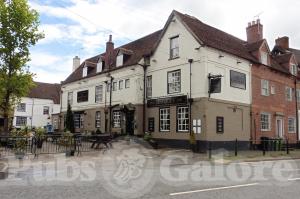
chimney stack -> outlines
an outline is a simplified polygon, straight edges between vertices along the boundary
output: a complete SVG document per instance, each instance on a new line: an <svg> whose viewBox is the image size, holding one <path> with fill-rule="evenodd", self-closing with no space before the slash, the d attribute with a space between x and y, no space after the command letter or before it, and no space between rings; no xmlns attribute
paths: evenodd
<svg viewBox="0 0 300 199"><path fill-rule="evenodd" d="M285 36L283 37L279 37L279 38L275 40L276 45L279 46L284 49L289 49L289 37Z"/></svg>
<svg viewBox="0 0 300 199"><path fill-rule="evenodd" d="M80 58L77 56L76 55L73 59L73 73L80 65Z"/></svg>
<svg viewBox="0 0 300 199"><path fill-rule="evenodd" d="M249 43L253 43L259 41L263 39L263 26L260 22L260 19L255 20L257 21L252 21L252 23L250 22L248 23L248 27L246 28L247 36L247 42Z"/></svg>
<svg viewBox="0 0 300 199"><path fill-rule="evenodd" d="M114 44L112 41L112 35L109 35L109 40L106 44L106 48L105 61L105 69L110 69L111 65L113 61L112 58L113 60Z"/></svg>

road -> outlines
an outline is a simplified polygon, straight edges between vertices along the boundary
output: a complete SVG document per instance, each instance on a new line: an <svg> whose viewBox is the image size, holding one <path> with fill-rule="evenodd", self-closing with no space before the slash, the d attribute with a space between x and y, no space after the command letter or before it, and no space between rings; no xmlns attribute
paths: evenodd
<svg viewBox="0 0 300 199"><path fill-rule="evenodd" d="M163 154L151 153L140 148L128 149L118 148L114 152L103 155L66 159L62 156L55 156L55 162L51 159L19 162L14 160L8 162L10 166L10 174L8 179L0 181L0 199L20 198L24 199L41 198L53 198L57 199L64 198L80 199L85 198L98 199L127 198L167 199L188 198L220 198L224 199L283 198L299 198L300 190L300 160L291 160L256 162L243 163L243 162L226 163L218 161L213 162L197 161L191 156L176 152Z"/></svg>

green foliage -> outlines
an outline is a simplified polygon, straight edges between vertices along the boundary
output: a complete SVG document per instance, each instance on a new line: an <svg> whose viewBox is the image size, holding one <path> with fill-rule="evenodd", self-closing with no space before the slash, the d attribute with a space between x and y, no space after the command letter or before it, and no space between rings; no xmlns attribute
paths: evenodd
<svg viewBox="0 0 300 199"><path fill-rule="evenodd" d="M29 48L37 43L37 41L44 37L44 35L38 31L39 21L39 16L37 12L29 7L27 0L1 0L0 3L0 103L0 111L3 115L5 120L5 131L8 131L8 117L12 114L14 106L17 104L21 97L23 97L27 95L29 91L34 85L32 78L34 74L29 72L29 68L26 64L30 59L30 55Z"/></svg>
<svg viewBox="0 0 300 199"><path fill-rule="evenodd" d="M59 140L59 144L66 147L68 149L72 148L74 145L73 133L72 133L69 131L63 133L61 138Z"/></svg>
<svg viewBox="0 0 300 199"><path fill-rule="evenodd" d="M38 127L35 131L35 137L39 138L43 138L45 135L45 129L41 127Z"/></svg>
<svg viewBox="0 0 300 199"><path fill-rule="evenodd" d="M150 133L146 132L145 131L144 140L146 141L150 141L152 139L152 135Z"/></svg>
<svg viewBox="0 0 300 199"><path fill-rule="evenodd" d="M22 152L26 150L26 146L28 141L30 131L28 127L24 127L23 129L19 130L14 129L11 133L11 134L14 138L15 142L14 146L14 150L17 152Z"/></svg>
<svg viewBox="0 0 300 199"><path fill-rule="evenodd" d="M75 131L74 124L74 120L73 113L71 109L71 105L69 103L68 105L66 117L66 129L72 133L76 132Z"/></svg>

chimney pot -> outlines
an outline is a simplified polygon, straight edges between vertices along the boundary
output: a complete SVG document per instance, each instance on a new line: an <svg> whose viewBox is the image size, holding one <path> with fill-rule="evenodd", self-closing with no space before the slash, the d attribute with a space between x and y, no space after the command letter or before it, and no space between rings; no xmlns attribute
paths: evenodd
<svg viewBox="0 0 300 199"><path fill-rule="evenodd" d="M73 59L73 73L80 65L80 58L77 56L76 55Z"/></svg>
<svg viewBox="0 0 300 199"><path fill-rule="evenodd" d="M109 42L112 42L112 35L109 35Z"/></svg>
<svg viewBox="0 0 300 199"><path fill-rule="evenodd" d="M249 43L253 43L259 41L263 39L263 26L260 22L260 20L256 20L258 21L253 21L248 23L248 27L246 28L247 38L247 42Z"/></svg>
<svg viewBox="0 0 300 199"><path fill-rule="evenodd" d="M252 21L252 25L255 25L255 21Z"/></svg>

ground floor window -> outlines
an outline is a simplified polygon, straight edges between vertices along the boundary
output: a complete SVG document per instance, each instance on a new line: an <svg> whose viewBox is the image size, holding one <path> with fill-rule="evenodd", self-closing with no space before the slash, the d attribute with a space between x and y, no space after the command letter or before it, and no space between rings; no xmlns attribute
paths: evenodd
<svg viewBox="0 0 300 199"><path fill-rule="evenodd" d="M74 114L74 127L77 128L83 128L83 124L84 120L83 119L83 114Z"/></svg>
<svg viewBox="0 0 300 199"><path fill-rule="evenodd" d="M26 126L27 124L27 117L17 116L16 119L16 126Z"/></svg>
<svg viewBox="0 0 300 199"><path fill-rule="evenodd" d="M114 111L113 114L113 127L116 128L120 128L120 122L121 118L120 115L120 111Z"/></svg>
<svg viewBox="0 0 300 199"><path fill-rule="evenodd" d="M100 128L101 124L101 112L99 111L97 111L95 115L95 126L96 128Z"/></svg>
<svg viewBox="0 0 300 199"><path fill-rule="evenodd" d="M288 132L290 133L294 133L296 128L296 122L295 118L291 117L289 117L288 120Z"/></svg>
<svg viewBox="0 0 300 199"><path fill-rule="evenodd" d="M160 131L170 131L170 108L161 108L159 112L160 113L159 117L160 121Z"/></svg>
<svg viewBox="0 0 300 199"><path fill-rule="evenodd" d="M261 126L261 130L264 131L270 131L271 129L271 114L267 113L261 113L261 119L260 117Z"/></svg>
<svg viewBox="0 0 300 199"><path fill-rule="evenodd" d="M177 110L177 129L178 131L182 131L185 132L189 130L189 107L178 107Z"/></svg>

